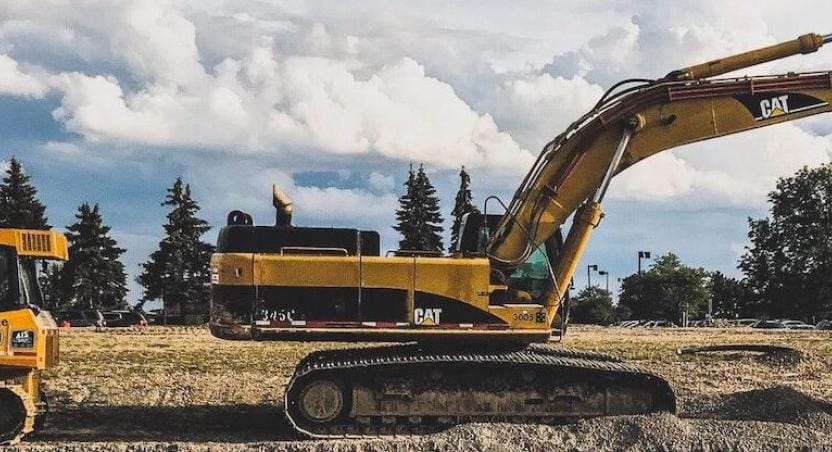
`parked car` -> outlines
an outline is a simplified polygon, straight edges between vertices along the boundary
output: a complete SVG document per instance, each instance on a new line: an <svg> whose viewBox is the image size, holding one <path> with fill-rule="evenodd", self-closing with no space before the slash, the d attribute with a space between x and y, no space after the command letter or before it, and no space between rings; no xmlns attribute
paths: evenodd
<svg viewBox="0 0 832 452"><path fill-rule="evenodd" d="M826 320L822 320L817 324L815 328L819 330L832 330L832 320L828 319Z"/></svg>
<svg viewBox="0 0 832 452"><path fill-rule="evenodd" d="M616 327L625 328L631 327L634 325L638 324L639 320L623 320L611 324L608 326L612 327Z"/></svg>
<svg viewBox="0 0 832 452"><path fill-rule="evenodd" d="M781 323L782 327L787 329L794 330L814 330L815 327L804 322L795 320L782 320Z"/></svg>
<svg viewBox="0 0 832 452"><path fill-rule="evenodd" d="M660 328L664 327L671 328L675 328L676 326L674 323L668 320L653 320L646 322L640 326L647 328Z"/></svg>
<svg viewBox="0 0 832 452"><path fill-rule="evenodd" d="M780 320L760 320L752 325L751 328L766 329L778 329L782 327Z"/></svg>
<svg viewBox="0 0 832 452"><path fill-rule="evenodd" d="M56 320L59 325L65 322L72 327L95 327L99 328L107 326L107 322L101 312L96 310L79 310L75 311L67 311L59 312L55 315Z"/></svg>
<svg viewBox="0 0 832 452"><path fill-rule="evenodd" d="M147 320L141 313L133 311L110 311L102 313L107 323L105 324L109 327L120 327L143 326L147 326L148 324Z"/></svg>
<svg viewBox="0 0 832 452"><path fill-rule="evenodd" d="M756 323L752 326L753 328L772 329L806 330L815 330L814 326L805 323L801 321L785 319L775 319L771 320L762 320Z"/></svg>
<svg viewBox="0 0 832 452"><path fill-rule="evenodd" d="M729 325L737 327L749 327L760 321L759 319L747 318L743 318L741 319L732 319L728 321Z"/></svg>

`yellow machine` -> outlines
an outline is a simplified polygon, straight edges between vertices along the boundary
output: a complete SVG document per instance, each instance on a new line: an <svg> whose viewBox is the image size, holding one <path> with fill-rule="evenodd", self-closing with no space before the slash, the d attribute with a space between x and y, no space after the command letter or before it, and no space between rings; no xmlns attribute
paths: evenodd
<svg viewBox="0 0 832 452"><path fill-rule="evenodd" d="M62 234L52 231L9 229L0 229L0 444L13 444L43 424L47 409L46 400L40 386L40 371L56 365L58 361L58 329L51 315L39 309L42 302L34 265L36 259L51 259L66 260L68 256L67 240Z"/></svg>
<svg viewBox="0 0 832 452"><path fill-rule="evenodd" d="M414 344L320 352L309 355L298 366L286 392L286 414L297 429L312 436L423 431L458 422L493 420L548 422L612 414L634 414L675 410L675 398L666 380L609 356L534 345L551 340L551 325L567 294L567 288L592 232L602 219L601 204L612 177L647 157L678 146L802 118L832 110L832 72L720 79L710 77L796 54L813 52L832 40L832 35L808 34L793 41L675 71L656 81L630 80L614 85L593 108L547 145L501 215L469 215L463 223L459 248L449 256L403 250L382 257L378 233L353 229L296 227L291 224L292 202L276 187L273 196L277 213L276 226L254 226L250 215L234 210L219 235L217 252L212 259L211 333L220 338L242 340L317 340L410 342ZM565 240L560 240L560 228L572 214L574 219ZM500 202L490 197L483 212Z"/></svg>

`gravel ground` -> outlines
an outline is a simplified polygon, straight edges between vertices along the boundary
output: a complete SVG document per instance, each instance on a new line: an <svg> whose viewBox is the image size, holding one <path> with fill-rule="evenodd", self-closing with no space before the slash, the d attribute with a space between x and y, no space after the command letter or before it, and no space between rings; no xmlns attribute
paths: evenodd
<svg viewBox="0 0 832 452"><path fill-rule="evenodd" d="M583 327L571 329L564 346L615 354L657 372L669 379L679 398L679 414L595 419L562 426L495 424L465 424L433 435L355 440L313 441L299 439L283 419L281 402L283 389L298 359L314 349L339 347L344 344L314 344L227 342L214 339L202 328L153 327L141 330L73 330L62 334L62 365L46 376L53 410L46 429L19 448L28 451L67 450L85 451L256 450L319 451L329 450L358 451L459 450L482 451L549 450L832 450L832 334L825 332L777 332L742 329L729 330L693 329L651 330ZM674 351L681 346L721 343L767 343L792 346L800 352L798 359L781 360L749 353L711 353L679 357Z"/></svg>

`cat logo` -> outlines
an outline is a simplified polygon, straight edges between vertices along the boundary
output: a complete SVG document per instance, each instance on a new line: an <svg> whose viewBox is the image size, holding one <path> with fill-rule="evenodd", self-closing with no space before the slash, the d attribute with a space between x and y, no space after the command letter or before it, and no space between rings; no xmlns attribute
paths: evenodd
<svg viewBox="0 0 832 452"><path fill-rule="evenodd" d="M783 115L790 112L788 103L789 95L786 94L768 99L764 99L760 101L760 109L762 118L766 119Z"/></svg>
<svg viewBox="0 0 832 452"><path fill-rule="evenodd" d="M819 108L828 107L828 103L824 100L806 94L794 92L790 93L778 92L774 93L754 94L747 94L735 96L736 99L743 104L755 120L759 121L777 118L785 115L797 113Z"/></svg>
<svg viewBox="0 0 832 452"><path fill-rule="evenodd" d="M432 326L439 325L440 321L440 316L443 310L439 308L414 308L414 322L416 325L427 326Z"/></svg>

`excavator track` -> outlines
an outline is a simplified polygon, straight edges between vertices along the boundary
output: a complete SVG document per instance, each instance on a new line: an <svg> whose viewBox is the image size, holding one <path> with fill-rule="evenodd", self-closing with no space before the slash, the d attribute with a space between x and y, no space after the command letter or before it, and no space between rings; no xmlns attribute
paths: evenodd
<svg viewBox="0 0 832 452"><path fill-rule="evenodd" d="M311 437L322 438L431 433L463 422L559 423L606 415L633 415L657 412L675 412L675 395L666 380L641 368L609 355L537 345L476 352L443 349L423 344L401 345L314 352L301 361L287 387L285 404L287 416L297 430Z"/></svg>
<svg viewBox="0 0 832 452"><path fill-rule="evenodd" d="M0 445L13 445L19 443L24 436L30 433L35 429L37 414L37 410L35 402L29 397L23 387L17 384L7 384L0 381Z"/></svg>

